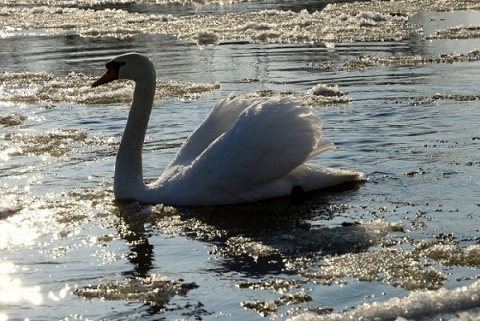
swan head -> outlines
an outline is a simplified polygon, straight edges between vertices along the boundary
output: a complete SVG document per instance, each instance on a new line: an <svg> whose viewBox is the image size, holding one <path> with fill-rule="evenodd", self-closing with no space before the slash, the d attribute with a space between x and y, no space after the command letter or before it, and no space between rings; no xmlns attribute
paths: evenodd
<svg viewBox="0 0 480 321"><path fill-rule="evenodd" d="M116 57L109 61L105 66L107 70L105 74L92 84L92 87L96 87L118 79L124 79L131 80L138 82L155 76L155 70L152 62L146 56L136 53L127 53Z"/></svg>

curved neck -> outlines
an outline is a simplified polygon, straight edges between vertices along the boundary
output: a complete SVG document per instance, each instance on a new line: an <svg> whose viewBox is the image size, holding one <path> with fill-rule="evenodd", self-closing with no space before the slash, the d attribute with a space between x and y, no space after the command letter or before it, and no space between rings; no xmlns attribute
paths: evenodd
<svg viewBox="0 0 480 321"><path fill-rule="evenodd" d="M146 187L143 181L142 160L142 150L149 119L154 101L156 78L153 67L149 75L145 75L145 79L136 82L133 97L133 99L124 133L121 141L116 160L114 180L114 194L117 199L137 199L137 193L144 191Z"/></svg>

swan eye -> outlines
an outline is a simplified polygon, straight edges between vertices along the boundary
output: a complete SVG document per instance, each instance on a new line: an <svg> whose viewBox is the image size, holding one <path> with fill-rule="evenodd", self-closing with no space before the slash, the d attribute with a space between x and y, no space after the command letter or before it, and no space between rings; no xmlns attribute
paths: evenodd
<svg viewBox="0 0 480 321"><path fill-rule="evenodd" d="M111 60L113 61L108 62L105 66L108 70L113 69L116 73L118 75L121 65L122 66L126 64L126 62L122 62Z"/></svg>

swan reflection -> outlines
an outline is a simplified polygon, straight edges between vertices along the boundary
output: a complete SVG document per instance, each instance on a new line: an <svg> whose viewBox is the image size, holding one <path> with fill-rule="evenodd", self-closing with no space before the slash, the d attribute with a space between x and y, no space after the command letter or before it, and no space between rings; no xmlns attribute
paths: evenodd
<svg viewBox="0 0 480 321"><path fill-rule="evenodd" d="M148 240L159 233L170 236L179 236L204 242L211 246L210 254L222 257L220 265L211 268L223 273L234 271L241 272L247 275L261 275L269 273L296 273L297 266L293 262L307 256L315 255L316 257L362 251L373 245L383 235L378 235L361 225L349 224L328 228L316 225L320 222L330 220L342 210L341 206L335 205L335 198L340 199L355 191L361 183L350 183L327 190L304 194L294 198L289 197L236 205L223 205L203 207L172 207L160 205L153 206L135 202L130 203L118 202L118 213L121 224L117 227L121 235L130 245L131 253L127 256L133 267L132 275L145 276L155 265L154 247Z"/></svg>

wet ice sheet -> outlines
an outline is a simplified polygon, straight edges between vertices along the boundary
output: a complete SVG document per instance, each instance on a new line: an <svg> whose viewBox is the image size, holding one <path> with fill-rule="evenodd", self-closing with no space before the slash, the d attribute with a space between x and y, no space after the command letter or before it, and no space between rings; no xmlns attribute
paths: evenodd
<svg viewBox="0 0 480 321"><path fill-rule="evenodd" d="M133 82L118 81L99 88L91 88L91 84L99 77L90 76L80 73L70 73L64 77L56 77L51 74L45 73L30 73L32 72L18 73L5 72L0 74L0 89L3 89L0 95L0 101L27 102L25 103L40 102L72 102L84 104L97 104L108 103L129 102L133 94ZM167 97L180 97L188 99L194 99L197 95L219 89L220 83L208 84L197 84L185 82L173 81L167 81L157 80L155 100Z"/></svg>
<svg viewBox="0 0 480 321"><path fill-rule="evenodd" d="M393 57L383 57L361 56L356 60L348 61L341 66L341 69L350 71L357 70L363 70L375 66L408 66L437 63L449 63L464 62L480 60L480 49L475 49L465 53L460 53L456 52L450 53L443 53L437 57L408 56Z"/></svg>
<svg viewBox="0 0 480 321"><path fill-rule="evenodd" d="M426 38L430 40L447 39L475 39L480 38L480 26L471 25L467 26L463 26L451 27L446 29L442 29L435 32L435 34L429 36Z"/></svg>
<svg viewBox="0 0 480 321"><path fill-rule="evenodd" d="M355 320L375 320L379 319L384 321L393 320L401 321L414 319L421 320L425 317L441 313L446 314L459 310L464 310L478 307L480 303L480 297L478 294L480 290L480 280L468 286L459 288L452 290L441 289L436 291L424 291L415 292L402 299L395 298L381 303L365 304L357 307L351 311L341 314L333 314L326 316L320 316L311 314L307 314L291 318L290 321L300 321ZM456 316L451 315L447 320L456 321L465 321L476 320L477 316L464 312Z"/></svg>
<svg viewBox="0 0 480 321"><path fill-rule="evenodd" d="M248 40L255 42L325 42L332 43L350 41L399 40L415 31L408 25L406 17L397 15L356 11L338 15L338 9L326 10L310 14L306 10L299 13L275 10L238 14L229 14L221 16L199 16L177 17L170 15L149 15L129 12L119 9L92 10L87 9L52 7L25 8L19 7L0 7L0 14L3 18L0 26L4 37L44 30L51 32L74 32L86 37L101 37L110 36L123 38L143 33L153 33L174 35L182 39L192 39L203 45L215 43L219 41ZM26 21L18 17L27 17Z"/></svg>
<svg viewBox="0 0 480 321"><path fill-rule="evenodd" d="M269 10L237 14L233 13L222 15L197 15L180 17L171 15L146 14L131 12L120 9L107 9L99 10L49 6L39 7L4 6L0 7L2 37L25 35L35 35L57 33L77 33L85 37L101 37L110 36L122 38L143 34L166 34L175 36L181 39L191 39L202 45L216 44L221 41L244 40L261 43L317 43L331 45L340 42L365 41L397 41L421 31L418 27L409 23L408 17L420 11L433 11L479 9L479 5L474 1L437 1L426 0L413 3L402 1L380 2L360 2L353 4L337 4L329 5L321 11L310 13L305 10L298 13L289 11Z"/></svg>
<svg viewBox="0 0 480 321"><path fill-rule="evenodd" d="M0 94L0 101L21 102L26 103L39 102L46 103L45 108L55 108L54 103L76 103L92 105L97 104L110 104L131 101L133 93L134 83L126 81L116 81L95 89L90 87L96 77L73 72L64 77L57 77L43 72L39 73L16 73L6 72L0 74L0 89L4 89ZM303 104L319 106L333 104L349 103L351 99L336 86L331 86L324 84L318 84L305 93L258 91L252 92L247 96L262 97L284 96L299 101ZM196 99L204 95L221 88L220 83L208 84L157 80L155 100L159 100L168 97L176 97L188 100ZM0 124L9 125L19 125L26 117L15 113L0 118ZM244 79L244 83L258 80Z"/></svg>
<svg viewBox="0 0 480 321"><path fill-rule="evenodd" d="M153 306L163 307L174 295L186 295L188 291L197 287L195 284L185 284L179 281L170 280L164 276L152 274L147 277L137 277L128 279L123 283L106 283L87 287L75 290L75 294L85 299L119 300L130 301L138 301Z"/></svg>
<svg viewBox="0 0 480 321"><path fill-rule="evenodd" d="M91 7L110 5L122 5L135 3L154 4L160 5L177 4L181 5L196 4L222 4L238 2L237 0L229 0L225 1L221 0L143 0L139 1L133 0L76 0L75 2L68 0L56 0L54 5L65 6L73 6L71 5ZM53 3L48 0L7 0L5 4L14 5L48 5Z"/></svg>

